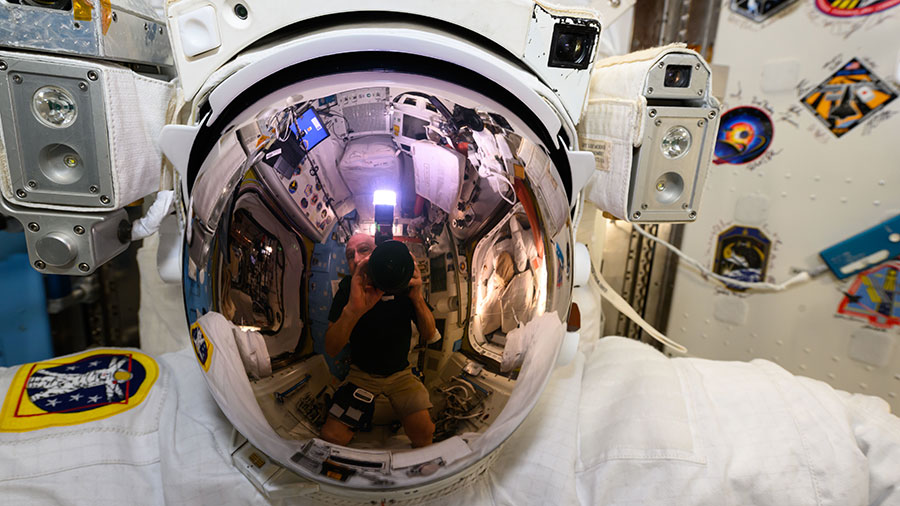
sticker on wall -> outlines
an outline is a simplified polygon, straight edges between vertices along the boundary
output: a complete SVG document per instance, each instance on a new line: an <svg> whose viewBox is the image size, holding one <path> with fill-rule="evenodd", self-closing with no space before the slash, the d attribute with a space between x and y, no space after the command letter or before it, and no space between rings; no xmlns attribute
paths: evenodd
<svg viewBox="0 0 900 506"><path fill-rule="evenodd" d="M719 164L745 164L758 158L770 147L773 136L773 127L771 119L767 113L761 109L750 106L743 106L728 110L720 117L720 124L714 151L715 157L712 163Z"/></svg>
<svg viewBox="0 0 900 506"><path fill-rule="evenodd" d="M765 279L771 247L771 240L758 228L739 226L735 225L720 233L717 240L716 252L713 269L715 273L743 282L759 282ZM732 285L725 285L731 290L742 291L745 289Z"/></svg>
<svg viewBox="0 0 900 506"><path fill-rule="evenodd" d="M135 407L145 399L158 375L158 366L151 357L135 351L99 349L73 356L22 365L16 373L8 390L0 415L0 432L22 432L58 426L74 425L107 418Z"/></svg>
<svg viewBox="0 0 900 506"><path fill-rule="evenodd" d="M756 22L762 22L788 6L795 2L795 0L731 0L731 10Z"/></svg>
<svg viewBox="0 0 900 506"><path fill-rule="evenodd" d="M858 60L854 58L847 63L800 100L836 137L840 137L855 127L896 98L897 94L884 82L869 70Z"/></svg>
<svg viewBox="0 0 900 506"><path fill-rule="evenodd" d="M881 264L871 269L859 273L838 307L838 313L844 315L865 320L874 327L887 328L900 324L900 283L898 283L898 273L900 273L900 261L890 261Z"/></svg>
<svg viewBox="0 0 900 506"><path fill-rule="evenodd" d="M213 345L198 322L191 325L191 342L197 358L204 370L204 371L208 371L211 363L211 359L213 351Z"/></svg>
<svg viewBox="0 0 900 506"><path fill-rule="evenodd" d="M900 0L816 0L816 5L819 10L827 15L835 17L849 17L864 16L884 11L900 4Z"/></svg>

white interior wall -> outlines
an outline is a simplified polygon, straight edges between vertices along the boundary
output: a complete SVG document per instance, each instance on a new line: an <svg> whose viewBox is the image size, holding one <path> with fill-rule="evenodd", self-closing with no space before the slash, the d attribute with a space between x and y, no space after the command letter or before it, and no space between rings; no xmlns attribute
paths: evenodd
<svg viewBox="0 0 900 506"><path fill-rule="evenodd" d="M773 142L766 155L746 165L711 165L697 222L686 226L683 250L712 268L718 234L733 224L759 227L774 241L768 268L768 279L783 282L792 275L791 269L818 266L817 252L900 212L900 178L896 161L900 158L900 99L893 101L876 118L871 117L838 139L799 102L802 96L855 56L897 91L898 37L900 30L900 7L867 16L842 19L826 16L817 9L812 0L801 0L759 25L730 11L726 0L723 4L712 63L728 67L722 111L745 104L769 110L774 124ZM667 335L688 347L691 355L715 359L746 360L761 358L772 360L794 373L823 380L840 389L881 396L891 403L893 412L900 413L900 346L896 346L898 327L874 329L864 321L835 314L855 275L841 283L829 271L814 280L780 293L737 294L704 281L696 273L682 266L678 272ZM867 362L850 358L851 344L857 356L871 354Z"/></svg>

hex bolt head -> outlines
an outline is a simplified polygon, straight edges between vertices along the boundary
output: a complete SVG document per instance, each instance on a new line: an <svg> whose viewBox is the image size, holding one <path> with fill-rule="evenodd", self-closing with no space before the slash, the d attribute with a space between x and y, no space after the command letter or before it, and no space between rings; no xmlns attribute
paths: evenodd
<svg viewBox="0 0 900 506"><path fill-rule="evenodd" d="M87 75L88 79L92 81L96 81L99 77L96 71L90 70L92 71L88 71Z"/></svg>
<svg viewBox="0 0 900 506"><path fill-rule="evenodd" d="M97 193L99 189L98 188L96 185L92 185L89 187L89 191L92 193Z"/></svg>
<svg viewBox="0 0 900 506"><path fill-rule="evenodd" d="M39 224L35 222L32 222L28 223L28 229L33 232L37 232L41 229L40 228Z"/></svg>
<svg viewBox="0 0 900 506"><path fill-rule="evenodd" d="M83 262L78 265L78 269L82 271L83 272L87 272L90 270L90 266L86 263Z"/></svg>
<svg viewBox="0 0 900 506"><path fill-rule="evenodd" d="M80 225L75 225L77 226L74 226L73 230L76 235L82 235L86 232L85 231L84 227Z"/></svg>
<svg viewBox="0 0 900 506"><path fill-rule="evenodd" d="M101 203L105 205L107 205L111 202L110 201L109 197L105 195L101 195L100 198Z"/></svg>
<svg viewBox="0 0 900 506"><path fill-rule="evenodd" d="M653 118L656 117L657 113L656 109L650 109L650 110L648 113L649 117Z"/></svg>
<svg viewBox="0 0 900 506"><path fill-rule="evenodd" d="M16 192L16 196L20 199L24 199L27 197L27 193L22 189L17 189Z"/></svg>
<svg viewBox="0 0 900 506"><path fill-rule="evenodd" d="M34 265L36 269L43 270L46 266L45 262L41 260L36 260L33 265Z"/></svg>

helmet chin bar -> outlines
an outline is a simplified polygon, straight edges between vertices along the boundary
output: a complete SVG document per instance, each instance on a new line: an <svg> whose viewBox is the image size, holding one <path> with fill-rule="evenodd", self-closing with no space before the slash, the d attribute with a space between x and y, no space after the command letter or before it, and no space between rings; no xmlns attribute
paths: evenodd
<svg viewBox="0 0 900 506"><path fill-rule="evenodd" d="M416 73L369 71L324 75L286 84L257 95L242 94L194 144L190 207L184 249L184 291L193 344L213 395L234 426L258 448L285 467L335 493L345 490L401 491L425 485L436 487L486 463L532 408L555 363L571 298L572 232L566 188L558 172L551 135L529 111L464 86ZM409 363L422 373L434 405L431 416L437 427L434 445L413 451L404 436L391 433L391 406L377 397L372 432L358 434L346 448L320 440L318 430L328 406L326 399L348 367L346 351L334 359L323 352L329 307L339 277L350 274L342 263L344 243L353 232L373 233L376 226L375 190L393 190L396 196L390 234L410 248L423 281L423 290L438 322L438 335L415 340L430 345L413 350ZM213 140L210 131L225 132Z"/></svg>

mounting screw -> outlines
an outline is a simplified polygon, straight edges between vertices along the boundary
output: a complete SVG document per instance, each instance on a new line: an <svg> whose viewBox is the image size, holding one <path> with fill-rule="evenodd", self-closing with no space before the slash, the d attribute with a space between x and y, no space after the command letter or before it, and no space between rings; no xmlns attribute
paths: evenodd
<svg viewBox="0 0 900 506"><path fill-rule="evenodd" d="M613 8L617 8L620 6L621 2L620 0L610 0L610 4Z"/></svg>
<svg viewBox="0 0 900 506"><path fill-rule="evenodd" d="M717 113L715 110L711 110L710 112L709 110L708 117L710 119L712 119L716 117Z"/></svg>
<svg viewBox="0 0 900 506"><path fill-rule="evenodd" d="M97 193L98 189L99 188L95 185L91 185L89 188L89 191L92 193Z"/></svg>
<svg viewBox="0 0 900 506"><path fill-rule="evenodd" d="M15 84L21 84L22 82L22 78L20 75L16 74L17 75L13 75L12 79Z"/></svg>
<svg viewBox="0 0 900 506"><path fill-rule="evenodd" d="M0 61L0 71L4 71L7 70L8 67L6 62L1 60Z"/></svg>
<svg viewBox="0 0 900 506"><path fill-rule="evenodd" d="M33 180L29 180L27 183L27 186L33 189L37 187L37 183Z"/></svg>
<svg viewBox="0 0 900 506"><path fill-rule="evenodd" d="M642 212L637 211L633 213L632 217L635 221L636 220L640 219L641 213Z"/></svg>
<svg viewBox="0 0 900 506"><path fill-rule="evenodd" d="M654 90L653 89L652 87L648 87L647 92L647 94L652 94Z"/></svg>
<svg viewBox="0 0 900 506"><path fill-rule="evenodd" d="M110 201L109 197L105 195L101 195L100 198L101 203L105 205L107 205L111 202Z"/></svg>
<svg viewBox="0 0 900 506"><path fill-rule="evenodd" d="M78 265L78 269L82 271L83 272L87 272L90 270L90 266L86 263L83 263L83 262Z"/></svg>
<svg viewBox="0 0 900 506"><path fill-rule="evenodd" d="M40 228L39 224L35 222L30 222L28 225L28 229L33 232L37 232L41 229Z"/></svg>
<svg viewBox="0 0 900 506"><path fill-rule="evenodd" d="M164 27L160 26L158 32L159 30L159 34L163 34L163 28Z"/></svg>
<svg viewBox="0 0 900 506"><path fill-rule="evenodd" d="M696 219L697 214L696 211L692 211L694 210L690 211L688 215L689 219L693 220Z"/></svg>
<svg viewBox="0 0 900 506"><path fill-rule="evenodd" d="M654 109L651 109L648 114L650 115L648 116L652 118L656 117L657 113L658 112Z"/></svg>
<svg viewBox="0 0 900 506"><path fill-rule="evenodd" d="M87 83L83 82L79 82L78 86L82 91L86 91L88 88L88 87Z"/></svg>
<svg viewBox="0 0 900 506"><path fill-rule="evenodd" d="M704 92L704 90L700 89L702 90L698 90L698 93L697 91L698 96L703 96Z"/></svg>
<svg viewBox="0 0 900 506"><path fill-rule="evenodd" d="M660 119L656 119L654 123L656 127L657 126L660 126L661 124L662 123Z"/></svg>
<svg viewBox="0 0 900 506"><path fill-rule="evenodd" d="M79 225L76 225L73 229L73 230L76 235L80 235L84 234L85 230L83 226Z"/></svg>
<svg viewBox="0 0 900 506"><path fill-rule="evenodd" d="M73 155L68 155L64 157L64 164L68 167L73 168L77 166L78 164L78 159Z"/></svg>
<svg viewBox="0 0 900 506"><path fill-rule="evenodd" d="M695 64L694 68L696 69L694 70L699 70L701 66L700 65L698 62L697 64Z"/></svg>
<svg viewBox="0 0 900 506"><path fill-rule="evenodd" d="M144 25L144 30L147 31L149 30L149 24L145 22Z"/></svg>
<svg viewBox="0 0 900 506"><path fill-rule="evenodd" d="M247 19L248 15L248 10L243 4L237 3L234 8L234 12L237 17L242 20Z"/></svg>
<svg viewBox="0 0 900 506"><path fill-rule="evenodd" d="M23 199L27 197L27 193L22 189L17 189L16 191L16 195L19 199Z"/></svg>
<svg viewBox="0 0 900 506"><path fill-rule="evenodd" d="M649 207L648 206L646 203L642 203L641 205L641 209L644 210L645 210Z"/></svg>
<svg viewBox="0 0 900 506"><path fill-rule="evenodd" d="M36 260L33 265L38 269L43 270L46 266L45 262L41 260Z"/></svg>
<svg viewBox="0 0 900 506"><path fill-rule="evenodd" d="M682 203L682 209L687 210L689 206L688 203L684 203L683 205Z"/></svg>
<svg viewBox="0 0 900 506"><path fill-rule="evenodd" d="M112 12L111 17L113 22L117 22L118 17L116 12Z"/></svg>
<svg viewBox="0 0 900 506"><path fill-rule="evenodd" d="M699 119L701 120L698 120L697 125L700 127L704 126L705 122L703 119Z"/></svg>
<svg viewBox="0 0 900 506"><path fill-rule="evenodd" d="M664 68L664 62L659 62L659 68Z"/></svg>
<svg viewBox="0 0 900 506"><path fill-rule="evenodd" d="M96 71L90 70L92 71L88 71L87 75L88 79L92 81L96 81L99 77Z"/></svg>

